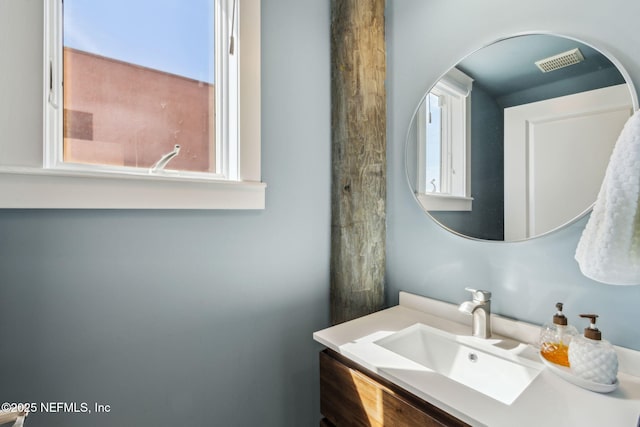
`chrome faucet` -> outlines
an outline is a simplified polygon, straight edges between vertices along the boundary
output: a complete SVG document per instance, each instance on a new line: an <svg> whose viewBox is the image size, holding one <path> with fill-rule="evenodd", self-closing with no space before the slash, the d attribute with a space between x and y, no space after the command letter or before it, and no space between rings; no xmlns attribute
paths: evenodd
<svg viewBox="0 0 640 427"><path fill-rule="evenodd" d="M466 301L459 305L459 311L473 316L472 325L472 335L481 338L487 338L491 337L491 324L490 320L491 308L491 292L483 290L477 290L469 288L465 288L465 290L471 292L473 297L472 301Z"/></svg>

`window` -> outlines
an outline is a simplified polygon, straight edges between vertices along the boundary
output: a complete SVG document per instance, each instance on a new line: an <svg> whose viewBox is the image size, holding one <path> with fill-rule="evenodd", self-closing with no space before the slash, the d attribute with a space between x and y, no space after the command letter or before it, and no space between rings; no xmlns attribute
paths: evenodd
<svg viewBox="0 0 640 427"><path fill-rule="evenodd" d="M447 148L445 142L442 138L442 121L443 105L445 101L443 96L440 96L433 92L430 92L427 97L425 115L424 119L426 123L425 160L426 170L425 183L426 187L424 192L443 193L442 184L443 178L442 174L443 158L442 152Z"/></svg>
<svg viewBox="0 0 640 427"><path fill-rule="evenodd" d="M50 164L54 167L79 167L84 170L92 170L92 164L124 173L146 172L161 174L171 172L181 175L199 173L218 178L228 178L229 170L226 153L235 147L235 136L224 130L236 119L229 104L222 101L237 99L237 55L227 54L230 31L235 19L235 4L222 0L193 0L189 2L138 0L113 0L105 1L65 0L62 6L63 43L63 135L52 135Z"/></svg>
<svg viewBox="0 0 640 427"><path fill-rule="evenodd" d="M256 209L264 208L265 185L260 179L260 0L99 0L45 0L44 5L45 33L43 66L44 144L16 149L16 156L4 156L0 161L0 172L17 185L14 198L0 202L3 207L18 207Z"/></svg>
<svg viewBox="0 0 640 427"><path fill-rule="evenodd" d="M469 157L470 145L469 116L472 79L454 68L437 83L422 103L418 112L419 121L418 126L418 198L427 210L471 210L472 201L469 182L470 166Z"/></svg>

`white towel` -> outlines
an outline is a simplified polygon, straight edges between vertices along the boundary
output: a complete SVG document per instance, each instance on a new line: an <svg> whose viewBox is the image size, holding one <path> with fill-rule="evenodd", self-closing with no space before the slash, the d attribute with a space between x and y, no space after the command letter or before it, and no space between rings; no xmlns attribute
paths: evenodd
<svg viewBox="0 0 640 427"><path fill-rule="evenodd" d="M636 111L627 121L615 145L594 207L577 247L575 257L583 274L596 281L614 285L633 285L640 284L640 149L640 111Z"/></svg>

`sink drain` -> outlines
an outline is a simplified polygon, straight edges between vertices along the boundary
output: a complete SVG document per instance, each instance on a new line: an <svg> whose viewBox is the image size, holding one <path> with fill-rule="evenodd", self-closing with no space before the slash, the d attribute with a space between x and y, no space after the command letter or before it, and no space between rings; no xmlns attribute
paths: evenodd
<svg viewBox="0 0 640 427"><path fill-rule="evenodd" d="M469 353L468 356L468 360L474 363L477 362L478 358L477 354L473 353Z"/></svg>

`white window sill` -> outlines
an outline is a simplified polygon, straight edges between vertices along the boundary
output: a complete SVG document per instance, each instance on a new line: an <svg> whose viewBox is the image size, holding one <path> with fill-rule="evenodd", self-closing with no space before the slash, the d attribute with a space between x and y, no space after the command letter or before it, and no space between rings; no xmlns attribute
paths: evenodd
<svg viewBox="0 0 640 427"><path fill-rule="evenodd" d="M237 155L232 164L237 164L241 181L227 181L197 176L172 176L171 171L161 174L128 174L45 169L42 165L49 164L53 159L43 157L43 135L48 137L51 131L61 132L62 120L56 123L49 102L52 49L60 40L43 39L43 16L45 31L49 35L51 20L58 17L49 16L52 5L60 0L37 2L12 1L7 16L19 16L19 20L0 17L0 21L15 37L0 39L0 50L13 59L10 66L0 82L0 92L7 101L0 106L0 117L9 119L0 122L2 133L0 140L0 208L107 209L264 209L266 186L261 180L260 46L260 0L242 0L238 2L239 12L238 39L240 68L238 132L241 136ZM28 24L24 25L12 25L13 21Z"/></svg>
<svg viewBox="0 0 640 427"><path fill-rule="evenodd" d="M94 173L89 175L77 172L25 167L0 167L0 208L39 208L110 209L264 209L266 184L261 182L249 181L228 181L157 175L149 176L140 175L133 177L122 174Z"/></svg>
<svg viewBox="0 0 640 427"><path fill-rule="evenodd" d="M423 207L425 209L429 211L471 211L473 198L472 197L456 196L441 194L418 193L416 196L419 202Z"/></svg>

